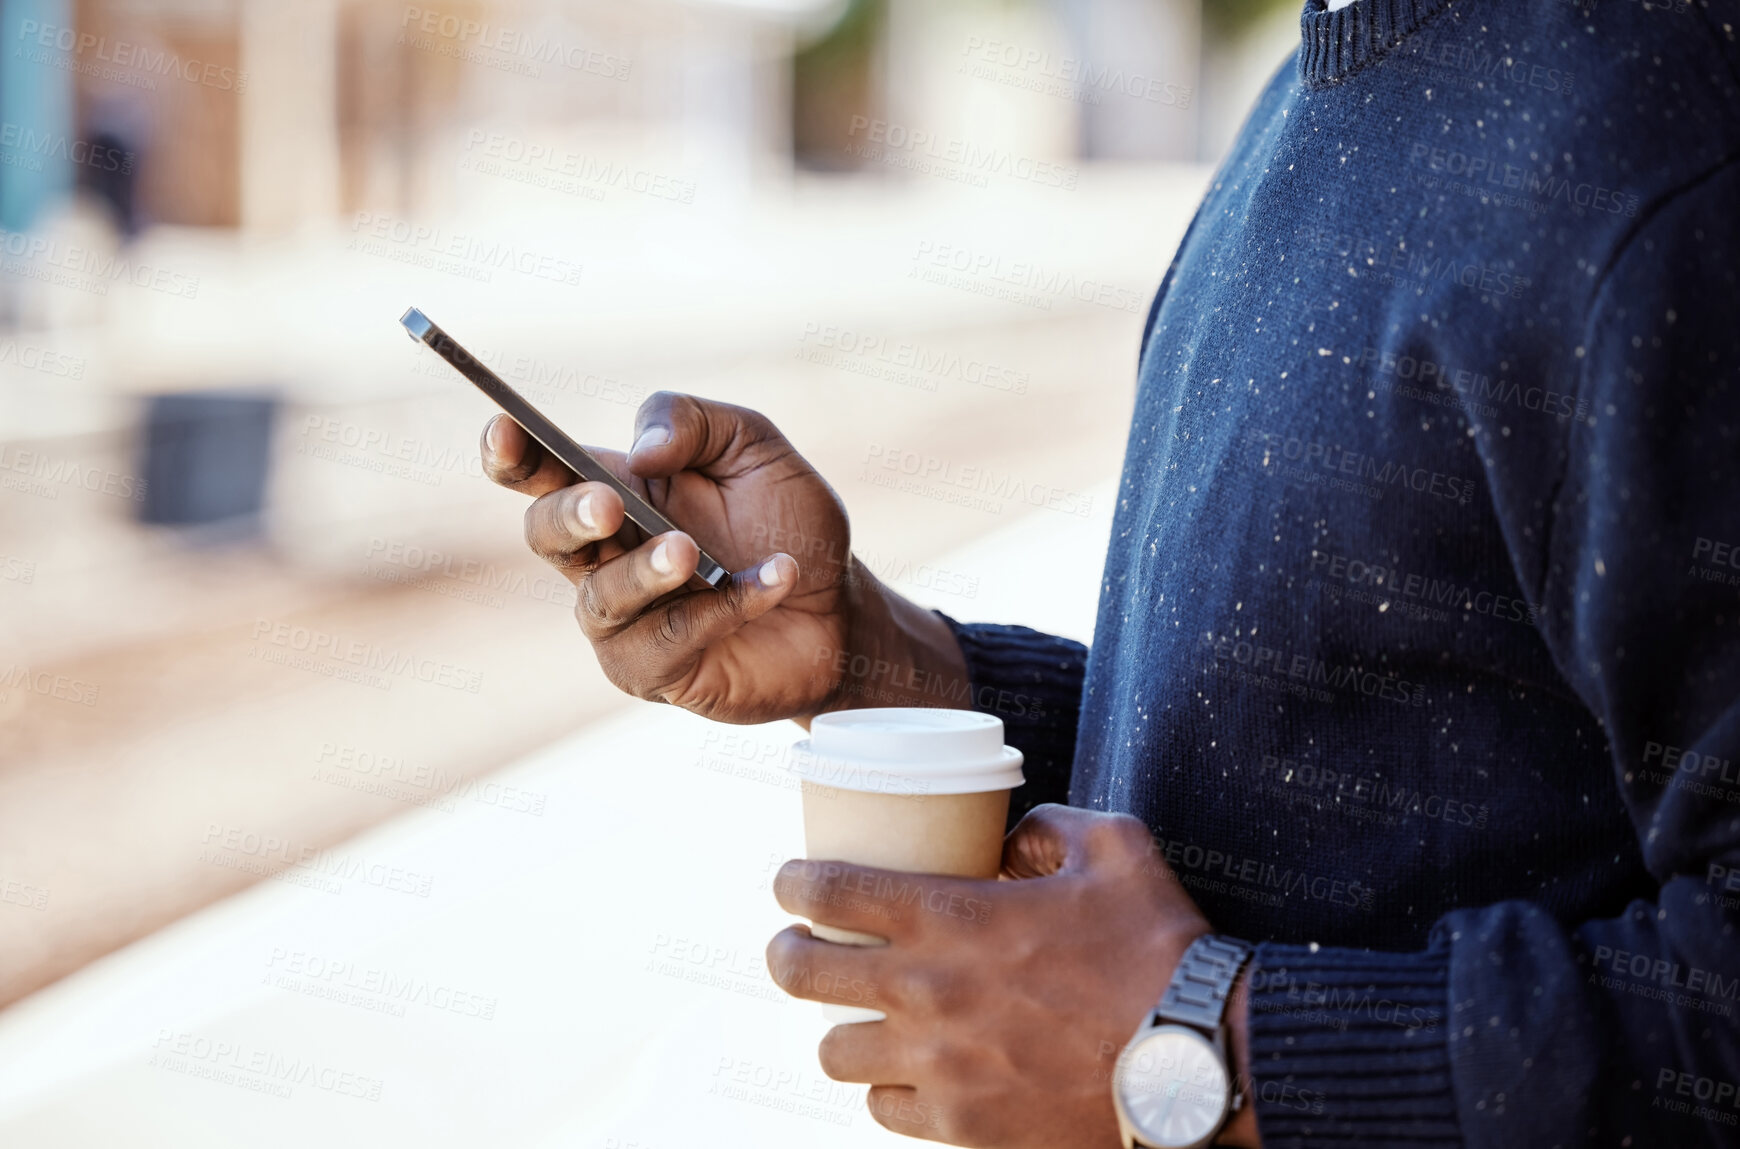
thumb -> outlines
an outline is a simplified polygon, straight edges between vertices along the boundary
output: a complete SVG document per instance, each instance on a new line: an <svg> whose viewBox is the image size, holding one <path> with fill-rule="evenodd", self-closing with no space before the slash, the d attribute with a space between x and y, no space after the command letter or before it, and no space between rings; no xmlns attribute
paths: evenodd
<svg viewBox="0 0 1740 1149"><path fill-rule="evenodd" d="M1002 866L1004 876L1014 879L1025 879L1077 872L1096 865L1139 864L1153 852L1153 838L1146 824L1129 815L1099 812L1048 803L1031 810L1006 838Z"/></svg>
<svg viewBox="0 0 1740 1149"><path fill-rule="evenodd" d="M743 469L745 452L780 437L769 421L757 412L727 404L661 391L649 397L636 415L636 441L626 459L634 473L644 478L665 478L683 470L694 470L720 481Z"/></svg>

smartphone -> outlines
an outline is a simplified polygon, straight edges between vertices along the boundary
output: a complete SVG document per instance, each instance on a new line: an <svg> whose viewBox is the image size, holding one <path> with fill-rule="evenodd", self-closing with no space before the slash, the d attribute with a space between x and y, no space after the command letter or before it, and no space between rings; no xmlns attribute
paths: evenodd
<svg viewBox="0 0 1740 1149"><path fill-rule="evenodd" d="M428 346L471 382L548 451L582 479L602 483L614 489L622 499L627 519L650 537L680 529L616 477L608 468L559 428L419 310L412 307L399 320L412 339ZM702 550L695 575L708 586L718 588L732 573Z"/></svg>

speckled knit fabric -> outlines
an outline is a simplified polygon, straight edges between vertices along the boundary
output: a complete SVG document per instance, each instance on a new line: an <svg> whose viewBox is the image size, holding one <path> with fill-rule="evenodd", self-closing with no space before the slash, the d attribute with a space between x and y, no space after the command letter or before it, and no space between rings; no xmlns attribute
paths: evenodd
<svg viewBox="0 0 1740 1149"><path fill-rule="evenodd" d="M1252 981L1253 1094L1266 1146L1676 1146L1740 1144L1740 402L1740 4L1733 0L1362 0L1335 12L1306 7L1301 54L1269 85L1165 276L1149 323L1092 653L1015 627L957 626L976 684L1079 701L1004 720L1028 756L1032 795L1141 815L1217 930L1261 942Z"/></svg>

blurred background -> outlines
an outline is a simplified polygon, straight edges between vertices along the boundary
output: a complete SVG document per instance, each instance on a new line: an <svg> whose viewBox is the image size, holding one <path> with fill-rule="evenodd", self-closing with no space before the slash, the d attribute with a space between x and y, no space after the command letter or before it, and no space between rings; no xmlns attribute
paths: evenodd
<svg viewBox="0 0 1740 1149"><path fill-rule="evenodd" d="M572 590L523 551L520 498L482 479L475 447L489 405L396 325L418 305L583 441L624 447L640 400L665 388L764 410L833 483L852 512L856 551L886 582L947 614L1036 624L1088 639L1144 313L1199 195L1261 86L1298 44L1290 0L0 0L0 1143L10 1145L471 1144L670 1145L695 1132L741 1144L887 1142L852 1089L819 1078L814 1008L786 1002L759 967L762 944L784 921L766 891L772 865L801 851L793 788L778 766L796 727L730 731L621 697L604 680L571 620Z"/></svg>

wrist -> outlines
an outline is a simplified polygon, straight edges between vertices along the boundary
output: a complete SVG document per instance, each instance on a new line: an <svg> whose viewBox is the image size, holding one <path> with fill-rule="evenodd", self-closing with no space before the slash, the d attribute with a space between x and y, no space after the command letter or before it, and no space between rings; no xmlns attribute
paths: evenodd
<svg viewBox="0 0 1740 1149"><path fill-rule="evenodd" d="M971 707L971 693L965 657L947 624L935 614L885 587L856 557L851 559L843 584L845 624L843 648L831 661L836 676L821 706L803 720L834 710L898 706Z"/></svg>

